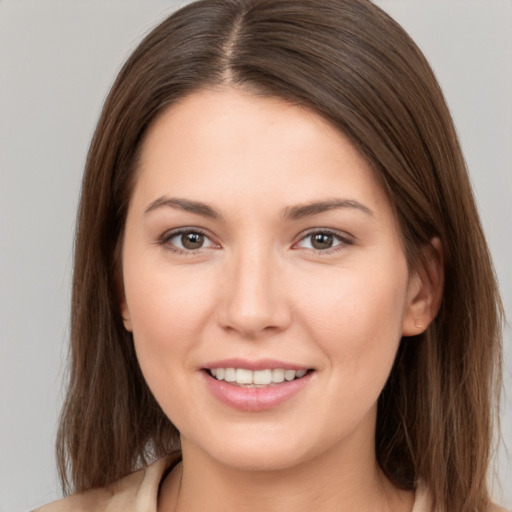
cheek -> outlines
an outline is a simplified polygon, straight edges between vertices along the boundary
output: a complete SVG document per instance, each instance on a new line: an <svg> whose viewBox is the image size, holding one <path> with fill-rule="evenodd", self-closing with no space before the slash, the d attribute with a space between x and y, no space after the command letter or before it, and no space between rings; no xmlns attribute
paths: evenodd
<svg viewBox="0 0 512 512"><path fill-rule="evenodd" d="M140 363L150 371L160 368L165 374L165 368L179 360L183 361L182 354L191 349L199 342L199 333L212 314L211 305L212 290L208 280L203 280L200 269L191 276L191 272L173 268L171 272L165 265L159 267L151 266L151 270L146 271L143 265L132 266L133 273L126 264L125 279L125 295L132 326L135 345Z"/></svg>
<svg viewBox="0 0 512 512"><path fill-rule="evenodd" d="M349 371L353 373L353 377L380 373L379 379L386 378L395 356L401 337L403 316L406 305L407 277L407 269L405 263L386 267L390 270L373 272L341 269L322 280L304 281L301 322L314 338L328 357L330 365L343 368L344 372Z"/></svg>
<svg viewBox="0 0 512 512"><path fill-rule="evenodd" d="M372 279L365 279L363 275L356 275L351 278L340 279L330 283L329 293L314 293L308 302L308 329L323 353L328 383L325 387L324 400L327 413L325 417L331 418L330 428L335 435L345 435L356 428L363 418L373 418L377 401L388 378L394 361L401 337L401 329L405 286L401 289L387 278L377 279L375 275Z"/></svg>
<svg viewBox="0 0 512 512"><path fill-rule="evenodd" d="M192 420L188 417L201 407L193 393L185 394L184 390L190 390L189 376L196 371L194 355L200 347L205 324L209 322L212 316L212 287L204 280L200 270L191 278L191 273L163 267L156 271L154 266L147 272L140 263L133 267L133 273L127 268L125 273L126 299L132 323L134 343L138 361L149 388L167 416L178 428Z"/></svg>

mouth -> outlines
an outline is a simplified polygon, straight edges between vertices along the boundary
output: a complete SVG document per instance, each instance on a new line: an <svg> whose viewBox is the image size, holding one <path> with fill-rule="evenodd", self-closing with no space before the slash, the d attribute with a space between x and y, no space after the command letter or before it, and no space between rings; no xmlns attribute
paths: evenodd
<svg viewBox="0 0 512 512"><path fill-rule="evenodd" d="M252 370L244 368L224 367L213 368L205 369L205 372L218 381L223 381L232 385L247 388L265 388L288 382L294 381L302 378L314 370L311 369L299 369L299 370L279 368Z"/></svg>
<svg viewBox="0 0 512 512"><path fill-rule="evenodd" d="M313 385L315 370L299 367L291 368L289 364L284 368L277 362L273 362L267 365L263 362L254 363L238 364L234 361L214 364L210 367L201 369L205 383L210 391L219 401L233 409L245 412L261 412L275 408L291 400L296 395L303 396L304 390L309 388ZM242 367L252 365L254 369Z"/></svg>

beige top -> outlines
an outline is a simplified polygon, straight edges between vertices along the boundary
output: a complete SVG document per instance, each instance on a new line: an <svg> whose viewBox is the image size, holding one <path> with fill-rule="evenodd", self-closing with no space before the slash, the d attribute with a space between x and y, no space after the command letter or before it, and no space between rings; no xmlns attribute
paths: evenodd
<svg viewBox="0 0 512 512"><path fill-rule="evenodd" d="M176 456L174 455L159 460L142 470L136 472L104 488L90 490L79 494L75 494L36 509L32 512L157 512L157 499L161 481L168 468L176 462ZM420 485L416 491L415 501L412 512L433 512L429 495L425 488ZM499 507L493 507L489 512L507 512Z"/></svg>

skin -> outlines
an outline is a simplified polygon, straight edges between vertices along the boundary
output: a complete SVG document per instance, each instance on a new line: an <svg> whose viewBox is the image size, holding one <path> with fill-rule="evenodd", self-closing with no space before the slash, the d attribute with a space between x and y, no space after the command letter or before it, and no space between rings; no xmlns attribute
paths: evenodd
<svg viewBox="0 0 512 512"><path fill-rule="evenodd" d="M151 391L182 437L183 461L164 482L159 499L159 511L260 510L337 510L412 510L413 495L394 488L380 472L375 457L376 402L390 372L401 337L421 333L435 315L440 272L414 272L409 269L391 204L367 163L345 136L318 115L276 99L260 97L228 87L191 94L164 112L151 127L143 144L140 168L129 207L122 253L123 298L121 308L126 329L133 332L138 359ZM205 384L203 369L208 362L235 357L252 360L271 358L314 369L308 383L300 392L273 409L257 412L239 411L218 401ZM206 235L198 249L184 249L180 228ZM342 206L318 211L297 210L307 204L343 200ZM311 233L332 235L332 247L314 249ZM219 216L211 217L205 209L183 210L184 200L208 204Z"/></svg>

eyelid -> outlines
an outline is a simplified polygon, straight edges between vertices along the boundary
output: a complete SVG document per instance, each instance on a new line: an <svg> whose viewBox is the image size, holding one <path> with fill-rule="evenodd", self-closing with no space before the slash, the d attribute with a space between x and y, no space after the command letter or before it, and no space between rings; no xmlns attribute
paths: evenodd
<svg viewBox="0 0 512 512"><path fill-rule="evenodd" d="M198 254L205 249L218 248L221 246L214 241L212 236L205 230L201 228L191 226L189 227L186 226L165 231L158 239L157 244L163 246L169 250L181 254L191 255ZM210 245L196 249L183 249L170 243L170 240L185 233L198 233L205 237L210 243Z"/></svg>
<svg viewBox="0 0 512 512"><path fill-rule="evenodd" d="M292 249L302 249L319 254L328 254L340 250L349 245L353 245L355 240L353 236L345 232L329 228L312 228L304 232L303 232L297 237L297 241L292 244ZM315 234L320 234L318 233L331 235L336 238L340 242L332 247L325 249L318 249L301 247L297 247L299 243L303 241L307 238Z"/></svg>
<svg viewBox="0 0 512 512"><path fill-rule="evenodd" d="M186 226L165 231L157 240L157 244L165 247L169 250L179 254L192 255L200 253L204 250L213 248L217 249L221 247L213 238L209 232L201 228L192 226ZM301 249L320 254L328 254L344 248L345 246L354 244L354 237L346 232L330 228L312 228L300 233L290 248L300 250ZM198 233L205 237L209 242L208 246L195 249L184 249L170 243L170 240L186 233ZM331 235L337 239L339 243L327 249L319 249L299 247L299 244L312 235L321 233Z"/></svg>

